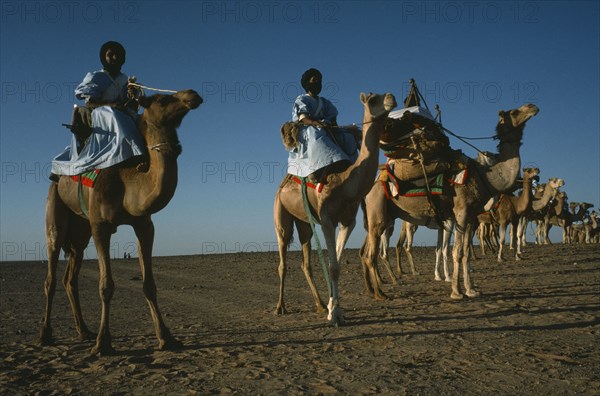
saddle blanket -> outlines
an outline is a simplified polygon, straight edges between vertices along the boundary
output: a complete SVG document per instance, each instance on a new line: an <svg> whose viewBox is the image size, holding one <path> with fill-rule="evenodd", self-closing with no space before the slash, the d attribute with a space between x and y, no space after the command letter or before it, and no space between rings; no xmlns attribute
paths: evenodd
<svg viewBox="0 0 600 396"><path fill-rule="evenodd" d="M81 179L81 184L88 187L93 188L97 177L100 174L101 170L99 169L95 169L90 171L80 174L82 175L78 175L70 176L70 178L75 182L80 182Z"/></svg>
<svg viewBox="0 0 600 396"><path fill-rule="evenodd" d="M395 177L393 167L393 163L388 162L383 170L379 174L378 179L383 185L386 196L389 200L398 196L412 197L427 196L427 187L424 179L409 181L402 181ZM444 177L449 177L442 172L428 179L431 195L439 195L443 194ZM468 178L468 167L459 172L450 176L447 180L450 184L457 185L464 185Z"/></svg>

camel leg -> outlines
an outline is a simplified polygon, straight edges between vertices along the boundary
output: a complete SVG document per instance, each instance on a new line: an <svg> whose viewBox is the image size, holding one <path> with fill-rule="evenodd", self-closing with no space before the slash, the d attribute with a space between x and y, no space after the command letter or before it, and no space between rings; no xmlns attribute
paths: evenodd
<svg viewBox="0 0 600 396"><path fill-rule="evenodd" d="M381 288L381 284L379 280L377 265L377 259L379 254L380 238L384 230L384 224L369 221L369 229L367 235L366 248L364 254L364 261L367 268L365 272L366 274L366 283L369 290L373 295L376 300L385 300L387 297Z"/></svg>
<svg viewBox="0 0 600 396"><path fill-rule="evenodd" d="M280 315L288 313L285 307L284 298L285 280L287 269L286 258L288 247L291 242L293 231L293 218L283 207L279 201L279 196L277 195L275 202L274 216L276 236L277 235L279 255L280 259L279 263L278 272L280 281L279 288L279 296L275 314ZM305 254L305 249L303 243L303 254ZM306 256L303 256L303 260L307 260ZM308 252L310 256L310 248ZM309 285L311 284L309 280Z"/></svg>
<svg viewBox="0 0 600 396"><path fill-rule="evenodd" d="M451 231L447 231L443 228L438 230L436 246L436 259L434 275L436 281L441 281L442 279L439 272L440 262L443 261L444 279L447 282L451 282L451 278L449 274L448 261L449 242L451 235Z"/></svg>
<svg viewBox="0 0 600 396"><path fill-rule="evenodd" d="M296 225L302 247L303 258L302 267L303 272L308 283L316 306L316 310L319 315L325 312L326 307L320 296L314 281L311 263L311 239L313 235L311 226L308 224L300 221L296 221ZM280 303L284 310L280 313L285 313L285 309L283 303L283 290L280 290L281 297L280 298ZM285 277L285 264L284 262L283 276ZM277 314L279 311L279 303L278 307ZM281 276L281 267L280 269L280 278ZM281 283L283 286L283 277Z"/></svg>
<svg viewBox="0 0 600 396"><path fill-rule="evenodd" d="M525 246L524 229L524 217L520 217L518 222L516 235L517 249L517 255L520 260L522 253L522 247Z"/></svg>
<svg viewBox="0 0 600 396"><path fill-rule="evenodd" d="M464 234L464 230L458 224L456 225L455 234L453 252L453 265L452 286L451 299L459 300L463 298L463 296L459 288L459 267L463 252L461 251L463 242Z"/></svg>
<svg viewBox="0 0 600 396"><path fill-rule="evenodd" d="M402 276L401 261L401 253L404 248L404 244L406 239L406 235L404 227L404 223L402 223L401 226L400 230L400 234L395 247L396 259L396 268L398 276Z"/></svg>
<svg viewBox="0 0 600 396"><path fill-rule="evenodd" d="M356 220L352 218L352 221L347 224L340 224L338 235L336 242L336 255L337 259L341 264L342 256L343 252L347 242L356 224Z"/></svg>
<svg viewBox="0 0 600 396"><path fill-rule="evenodd" d="M449 271L448 260L450 244L450 240L452 236L452 228L454 227L453 223L444 228L442 239L442 250L443 262L444 268L445 282L451 282L451 277ZM439 234L438 237L439 239ZM472 243L471 246L472 248Z"/></svg>
<svg viewBox="0 0 600 396"><path fill-rule="evenodd" d="M110 304L114 291L114 282L112 276L110 262L110 239L112 231L112 226L106 223L92 224L92 233L97 251L99 267L99 293L101 301L101 319L95 346L91 350L91 354L109 355L114 354L115 350L112 346L112 339L109 328L109 322Z"/></svg>
<svg viewBox="0 0 600 396"><path fill-rule="evenodd" d="M463 253L462 260L462 266L463 278L465 290L465 295L471 298L477 297L481 294L472 287L469 264L470 254L469 246L473 237L471 224L467 224L465 232L463 235L462 246Z"/></svg>
<svg viewBox="0 0 600 396"><path fill-rule="evenodd" d="M502 262L503 260L502 255L503 249L505 242L505 237L507 224L500 224L500 226L499 241L498 239L499 245L498 254L497 258L498 262Z"/></svg>
<svg viewBox="0 0 600 396"><path fill-rule="evenodd" d="M511 235L510 233L511 241L511 246L512 244L515 250L515 260L520 262L521 258L521 245L518 234L518 220L514 222L511 222Z"/></svg>
<svg viewBox="0 0 600 396"><path fill-rule="evenodd" d="M157 300L157 291L152 268L152 252L155 229L152 221L149 216L138 223L134 224L134 230L138 240L138 248L139 260L141 268L143 285L143 291L149 306L159 344L159 350L177 349L182 347L182 343L173 336L168 328L165 324L160 311Z"/></svg>
<svg viewBox="0 0 600 396"><path fill-rule="evenodd" d="M484 227L485 227L484 223L479 223L479 225L477 231L477 237L479 241L480 249L483 257L484 255L485 257L485 252L484 233Z"/></svg>
<svg viewBox="0 0 600 396"><path fill-rule="evenodd" d="M343 312L340 306L339 299L339 288L340 264L337 260L335 232L335 226L334 224L325 213L328 211L324 210L320 217L322 230L325 238L329 259L329 263L331 286L331 294L328 305L328 319L331 324L337 327L344 324Z"/></svg>
<svg viewBox="0 0 600 396"><path fill-rule="evenodd" d="M61 250L66 238L68 227L68 209L59 197L56 183L52 183L49 188L46 205L46 234L48 258L48 270L44 285L44 290L46 297L45 313L42 327L40 331L39 342L42 345L49 345L53 343L51 320L51 314L52 304L56 288L56 271Z"/></svg>
<svg viewBox="0 0 600 396"><path fill-rule="evenodd" d="M480 294L472 287L469 270L469 257L470 253L469 248L470 241L472 237L472 227L470 223L466 222L464 217L459 217L460 213L456 217L455 234L455 239L453 251L453 257L454 271L452 275L452 286L451 299L459 300L463 298L459 288L459 273L462 265L462 271L465 290L465 294L469 297L476 297Z"/></svg>
<svg viewBox="0 0 600 396"><path fill-rule="evenodd" d="M394 285L398 283L395 275L393 272L388 259L388 252L389 242L390 238L393 233L393 223L388 227L387 227L381 237L380 244L380 257ZM378 280L379 283L383 284L381 277ZM378 275L380 275L378 271Z"/></svg>
<svg viewBox="0 0 600 396"><path fill-rule="evenodd" d="M416 270L414 263L412 252L412 248L414 239L414 235L418 227L414 225L405 221L404 220L402 229L405 229L406 239L406 245L405 250L412 275L420 275Z"/></svg>
<svg viewBox="0 0 600 396"><path fill-rule="evenodd" d="M84 251L88 244L91 236L91 232L88 221L74 214L70 214L70 222L68 242L68 256L67 267L64 275L63 282L71 307L79 339L84 340L94 339L97 335L90 331L83 319L79 297L78 278L83 259Z"/></svg>
<svg viewBox="0 0 600 396"><path fill-rule="evenodd" d="M369 272L368 267L366 263L366 255L368 251L368 234L360 249L359 253L361 261L361 266L363 277L365 284L365 292L370 293L368 294L373 294L373 288L370 281L369 276Z"/></svg>

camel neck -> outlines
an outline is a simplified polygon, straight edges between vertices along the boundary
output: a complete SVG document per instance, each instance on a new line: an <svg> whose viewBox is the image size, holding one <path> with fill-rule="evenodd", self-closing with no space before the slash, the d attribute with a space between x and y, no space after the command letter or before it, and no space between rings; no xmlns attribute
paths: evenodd
<svg viewBox="0 0 600 396"><path fill-rule="evenodd" d="M363 120L364 129L361 147L357 160L344 172L344 176L348 181L345 185L348 189L347 194L357 199L362 199L368 192L372 185L372 181L375 177L377 172L379 157L379 140L383 125L383 120L379 119L374 119L370 116L366 116Z"/></svg>
<svg viewBox="0 0 600 396"><path fill-rule="evenodd" d="M147 172L138 172L138 176L140 180L140 188L143 190L144 198L141 205L146 212L154 213L165 207L173 196L177 185L178 175L177 162L176 160L178 147L175 147L164 137L168 135L164 130L151 123L144 123L141 127L148 146L149 166Z"/></svg>

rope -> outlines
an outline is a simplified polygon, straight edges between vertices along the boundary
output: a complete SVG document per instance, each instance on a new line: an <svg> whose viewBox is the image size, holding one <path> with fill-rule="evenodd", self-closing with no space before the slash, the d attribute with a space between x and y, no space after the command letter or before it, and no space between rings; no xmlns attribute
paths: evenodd
<svg viewBox="0 0 600 396"><path fill-rule="evenodd" d="M315 223L314 219L311 212L308 200L307 191L306 177L301 177L301 185L302 195L305 211L314 236L317 247L318 256L321 263L325 278L330 298L332 297L332 293L331 280L329 275L329 271L325 261L321 246L320 241L318 237L314 223Z"/></svg>
<svg viewBox="0 0 600 396"><path fill-rule="evenodd" d="M418 154L419 161L421 166L424 178L426 189L426 194L428 202L430 206L434 212L434 216L440 230L443 226L441 217L439 213L439 209L433 200L432 195L431 188L429 183L428 176L424 163L422 152L421 152L414 136L410 138L414 146L415 150Z"/></svg>
<svg viewBox="0 0 600 396"><path fill-rule="evenodd" d="M151 90L153 91L169 93L176 93L178 92L174 90L170 90L154 88L142 85L137 83L130 82L129 81L128 86L133 86L138 88Z"/></svg>
<svg viewBox="0 0 600 396"><path fill-rule="evenodd" d="M460 140L481 154L485 156L488 156L488 154L482 151L472 144L466 141L467 140L474 140L493 139L497 139L497 136L487 137L471 138L460 136L455 134L451 131L444 127L440 125L441 129L446 132Z"/></svg>

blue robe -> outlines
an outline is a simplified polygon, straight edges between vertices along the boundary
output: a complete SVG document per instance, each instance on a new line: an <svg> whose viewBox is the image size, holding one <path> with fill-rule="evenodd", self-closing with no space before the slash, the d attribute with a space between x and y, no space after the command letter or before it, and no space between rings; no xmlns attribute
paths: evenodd
<svg viewBox="0 0 600 396"><path fill-rule="evenodd" d="M108 106L96 107L92 112L92 124L93 132L79 152L77 138L73 135L70 145L52 161L52 172L59 175L77 175L93 169L103 169L120 163L134 156L142 155L146 153L145 143L137 128L137 115L126 113ZM127 76L122 73L114 79L106 72L102 70L87 74L82 82L75 90L76 97L87 102L91 99L114 102L124 101L127 96Z"/></svg>
<svg viewBox="0 0 600 396"><path fill-rule="evenodd" d="M342 129L333 129L335 142L325 129L312 126L304 126L298 135L299 146L289 152L288 163L288 173L301 177L305 177L326 166L338 161L346 160L352 163L358 158L358 146L354 137L351 133ZM297 97L294 104L292 117L294 121L299 121L306 117L316 120L320 120L330 124L335 120L338 114L336 107L329 100L320 97L314 98L305 94Z"/></svg>

